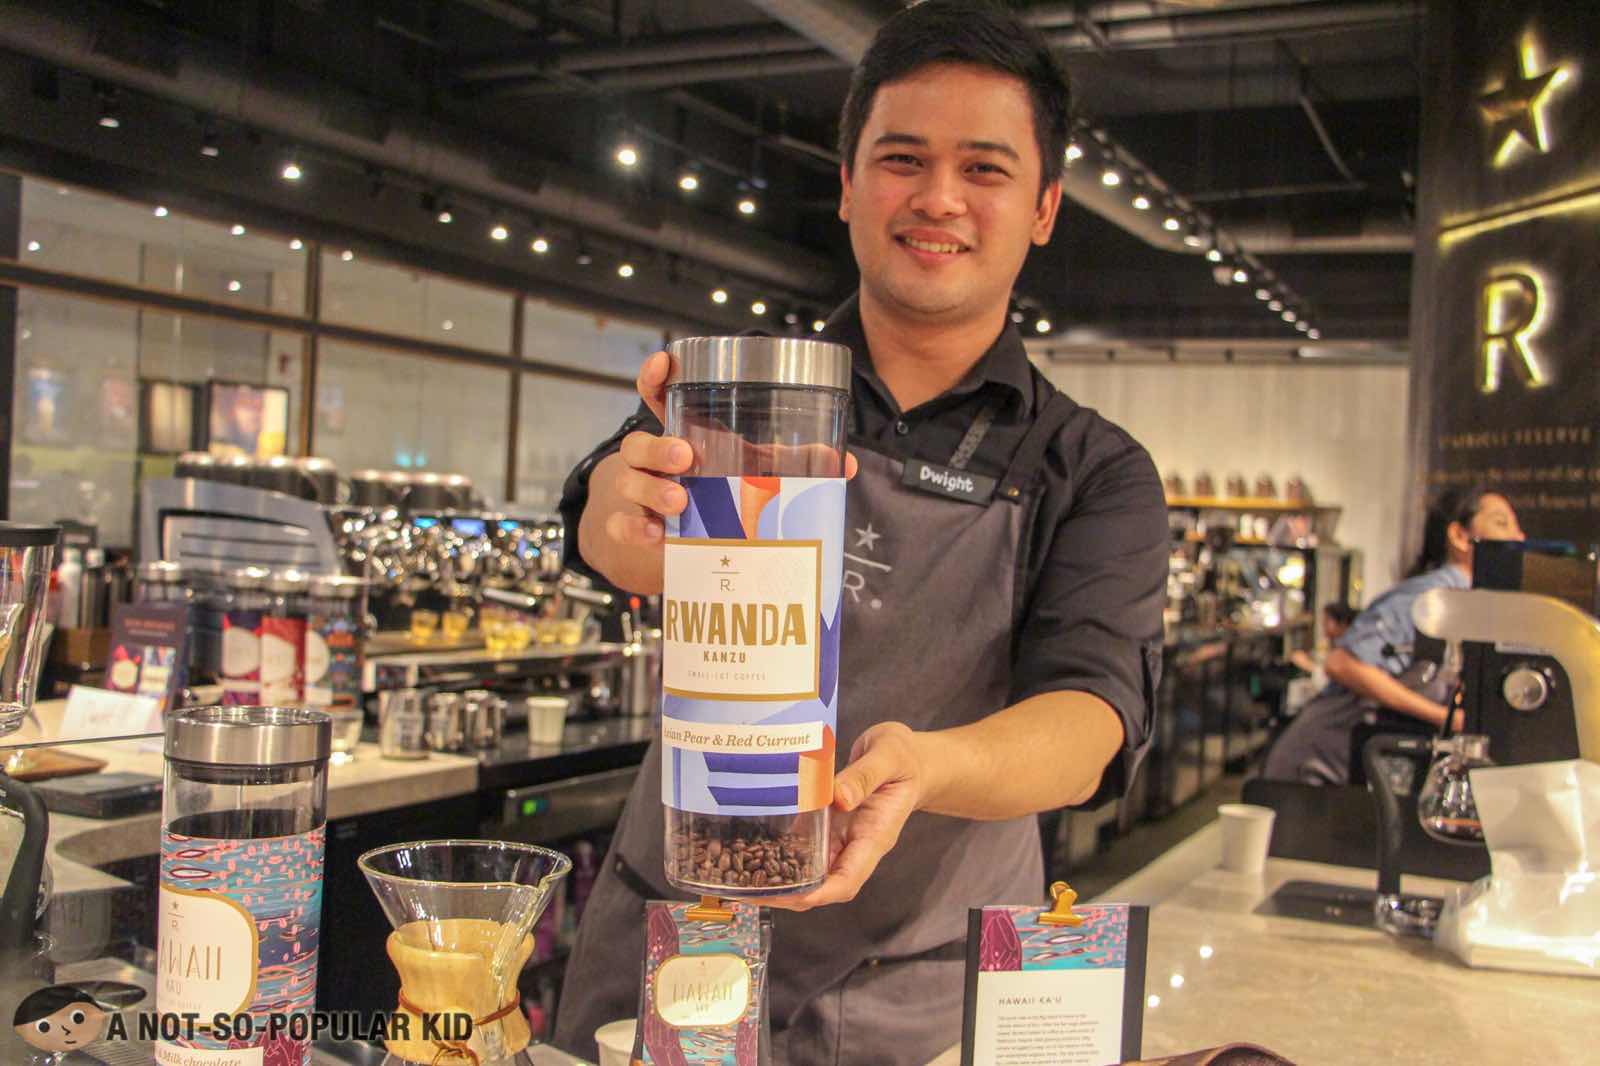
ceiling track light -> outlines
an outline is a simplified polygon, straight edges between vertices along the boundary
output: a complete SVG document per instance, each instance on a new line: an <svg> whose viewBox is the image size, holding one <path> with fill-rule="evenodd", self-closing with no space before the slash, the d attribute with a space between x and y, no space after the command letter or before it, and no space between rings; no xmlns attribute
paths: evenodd
<svg viewBox="0 0 1600 1066"><path fill-rule="evenodd" d="M120 128L121 124L115 91L105 86L96 84L95 90L98 106L97 125L102 128L114 130Z"/></svg>
<svg viewBox="0 0 1600 1066"><path fill-rule="evenodd" d="M751 304L751 313L758 316L765 315L768 309L768 306L765 301L758 299Z"/></svg>
<svg viewBox="0 0 1600 1066"><path fill-rule="evenodd" d="M641 155L637 145L632 137L625 133L614 151L614 159L623 168L631 170L637 167L641 160Z"/></svg>
<svg viewBox="0 0 1600 1066"><path fill-rule="evenodd" d="M1313 340L1317 340L1321 338L1321 331L1315 328L1312 328L1307 331L1307 337Z"/></svg>
<svg viewBox="0 0 1600 1066"><path fill-rule="evenodd" d="M680 171L677 182L678 188L682 191L688 193L696 192L700 187L701 181L699 164L695 162L690 162Z"/></svg>
<svg viewBox="0 0 1600 1066"><path fill-rule="evenodd" d="M577 265L584 267L592 265L594 258L592 254L581 242L575 256L575 261Z"/></svg>
<svg viewBox="0 0 1600 1066"><path fill-rule="evenodd" d="M498 222L493 225L489 231L490 238L499 242L503 242L509 239L510 231L508 227L502 222Z"/></svg>
<svg viewBox="0 0 1600 1066"><path fill-rule="evenodd" d="M1238 284L1248 284L1250 277L1249 272L1242 266L1236 266L1231 276L1233 281Z"/></svg>
<svg viewBox="0 0 1600 1066"><path fill-rule="evenodd" d="M1040 334L1048 334L1052 329L1052 322L1046 317L1042 315L1035 323L1035 331Z"/></svg>
<svg viewBox="0 0 1600 1066"><path fill-rule="evenodd" d="M280 170L280 175L283 180L291 182L298 182L303 178L304 172L297 158L291 155L283 164Z"/></svg>
<svg viewBox="0 0 1600 1066"><path fill-rule="evenodd" d="M245 226L242 224L234 224L230 230L231 235L235 237L241 237L245 235L247 231Z"/></svg>
<svg viewBox="0 0 1600 1066"><path fill-rule="evenodd" d="M1148 196L1142 192L1138 192L1132 199L1132 205L1134 209L1141 211L1146 211L1150 209L1152 203Z"/></svg>
<svg viewBox="0 0 1600 1066"><path fill-rule="evenodd" d="M759 210L759 204L752 190L750 183L741 181L739 185L740 195L735 207L740 214L747 217L753 216Z"/></svg>
<svg viewBox="0 0 1600 1066"><path fill-rule="evenodd" d="M626 279L632 278L635 273L635 267L629 262L623 261L617 268L617 273L619 277Z"/></svg>
<svg viewBox="0 0 1600 1066"><path fill-rule="evenodd" d="M530 250L535 254L540 255L544 255L548 253L551 247L551 243L547 237L543 235L538 235L530 241Z"/></svg>
<svg viewBox="0 0 1600 1066"><path fill-rule="evenodd" d="M1184 245L1191 248L1199 248L1204 246L1205 240L1197 223L1191 221L1188 225L1183 238Z"/></svg>
<svg viewBox="0 0 1600 1066"><path fill-rule="evenodd" d="M726 288L719 286L710 291L710 298L713 303L720 305L726 304L729 299L729 294Z"/></svg>
<svg viewBox="0 0 1600 1066"><path fill-rule="evenodd" d="M1223 258L1222 252L1217 247L1213 247L1206 252L1206 258L1209 262L1216 263L1220 263Z"/></svg>
<svg viewBox="0 0 1600 1066"><path fill-rule="evenodd" d="M1268 305L1270 310L1276 312L1282 310L1284 306L1282 301L1278 299L1272 299Z"/></svg>
<svg viewBox="0 0 1600 1066"><path fill-rule="evenodd" d="M812 321L812 331L815 333L820 333L826 328L826 322L819 318Z"/></svg>
<svg viewBox="0 0 1600 1066"><path fill-rule="evenodd" d="M1281 315L1282 320L1288 323L1293 323L1296 321L1297 317L1296 313L1291 309L1285 309Z"/></svg>
<svg viewBox="0 0 1600 1066"><path fill-rule="evenodd" d="M1169 232L1178 232L1181 228L1181 222L1175 214L1169 214L1164 217L1162 224L1163 229Z"/></svg>
<svg viewBox="0 0 1600 1066"><path fill-rule="evenodd" d="M1083 157L1084 153L1083 149L1077 141L1076 137L1073 137L1068 140L1064 150L1064 162L1066 166L1070 167Z"/></svg>
<svg viewBox="0 0 1600 1066"><path fill-rule="evenodd" d="M1259 288L1255 291L1255 295L1258 300L1267 301L1271 299L1271 292L1265 288Z"/></svg>
<svg viewBox="0 0 1600 1066"><path fill-rule="evenodd" d="M168 217L170 213L168 208L162 205L157 205L153 211L154 216L158 218L164 218Z"/></svg>
<svg viewBox="0 0 1600 1066"><path fill-rule="evenodd" d="M1102 173L1101 178L1102 184L1109 188L1114 188L1122 184L1123 178L1121 173L1115 166L1108 166Z"/></svg>

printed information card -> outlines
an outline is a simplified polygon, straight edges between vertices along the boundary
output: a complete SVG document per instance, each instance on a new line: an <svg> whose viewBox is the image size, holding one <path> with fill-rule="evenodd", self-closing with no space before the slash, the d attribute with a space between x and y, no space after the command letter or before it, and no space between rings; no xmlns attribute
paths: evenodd
<svg viewBox="0 0 1600 1066"><path fill-rule="evenodd" d="M1138 1060L1141 1054L1145 963L1148 938L1148 908L1125 905L1089 905L1074 909L1086 921L1078 926L1045 924L1039 918L1051 911L1045 906L993 906L970 910L961 1066L1096 1066Z"/></svg>

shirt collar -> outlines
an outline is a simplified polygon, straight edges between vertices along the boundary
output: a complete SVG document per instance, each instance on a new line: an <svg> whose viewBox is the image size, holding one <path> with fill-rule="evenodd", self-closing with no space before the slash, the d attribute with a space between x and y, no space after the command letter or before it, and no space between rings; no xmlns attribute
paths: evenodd
<svg viewBox="0 0 1600 1066"><path fill-rule="evenodd" d="M944 396L962 396L977 392L987 385L999 386L1017 398L1019 412L1025 417L1032 412L1034 403L1032 369L1020 332L1008 317L1001 333L965 376ZM853 370L864 378L874 389L887 395L888 391L874 370L860 315L858 292L852 295L831 314L818 338L846 345L853 352Z"/></svg>

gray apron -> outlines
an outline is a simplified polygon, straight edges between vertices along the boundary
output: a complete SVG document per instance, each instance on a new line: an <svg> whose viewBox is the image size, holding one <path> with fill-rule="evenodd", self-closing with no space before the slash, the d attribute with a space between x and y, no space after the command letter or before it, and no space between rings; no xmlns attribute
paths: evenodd
<svg viewBox="0 0 1600 1066"><path fill-rule="evenodd" d="M1008 704L1013 631L1020 616L1023 557L1041 482L1035 477L1046 449L1076 405L1052 392L989 500L980 504L938 496L903 486L904 463L851 441L860 469L848 487L844 585L847 597L841 639L838 750L843 757L865 730L882 721L900 721L921 732L977 722ZM854 901L801 913L776 910L769 1002L778 1066L924 1064L960 1039L966 909L992 903L1029 903L1043 898L1042 858L1036 818L982 822L917 812ZM644 898L673 898L664 881L659 740L652 742L582 922L565 980L554 1043L577 1054L595 1058L594 1030L604 1022L636 1015ZM981 411L949 465L962 468L987 430L993 409Z"/></svg>

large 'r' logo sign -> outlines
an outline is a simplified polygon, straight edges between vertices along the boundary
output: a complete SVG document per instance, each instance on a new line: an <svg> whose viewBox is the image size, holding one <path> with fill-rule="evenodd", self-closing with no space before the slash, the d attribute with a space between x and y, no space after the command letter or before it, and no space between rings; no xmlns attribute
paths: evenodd
<svg viewBox="0 0 1600 1066"><path fill-rule="evenodd" d="M1549 378L1529 343L1545 316L1543 287L1535 274L1519 271L1511 271L1491 276L1485 281L1480 299L1478 361L1478 386L1486 394L1497 392L1502 380L1504 363L1509 359L1515 373L1526 387L1537 388L1549 384Z"/></svg>

